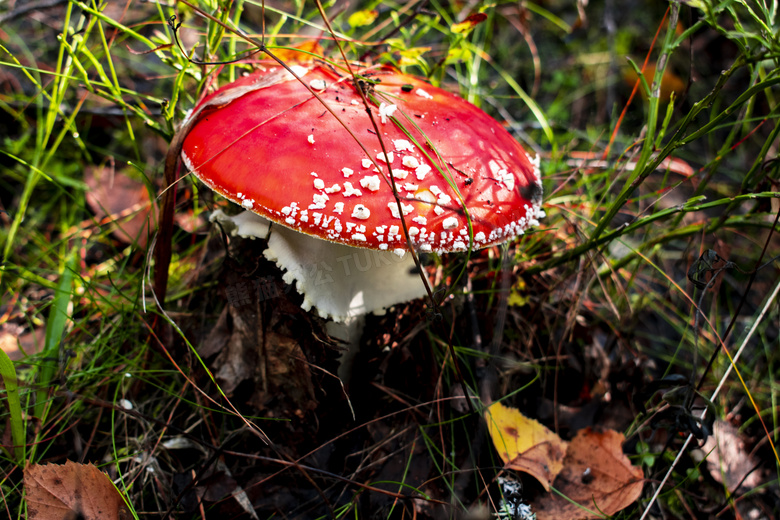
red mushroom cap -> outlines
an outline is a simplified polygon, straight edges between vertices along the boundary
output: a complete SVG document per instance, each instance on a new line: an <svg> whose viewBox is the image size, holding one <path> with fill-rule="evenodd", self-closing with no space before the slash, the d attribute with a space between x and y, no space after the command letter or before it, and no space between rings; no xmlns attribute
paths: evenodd
<svg viewBox="0 0 780 520"><path fill-rule="evenodd" d="M278 67L251 74L205 98L194 113L192 126L184 142L182 156L187 167L213 190L260 215L302 233L356 247L384 250L408 249L399 213L389 180L390 165L412 242L420 252L466 251L472 236L474 250L516 237L543 216L538 164L498 122L460 97L391 68L361 70L364 81L352 82L352 78L317 64L306 68L296 65L295 70L343 122L339 122L298 80ZM358 88L368 95L373 114L388 154L384 156ZM469 233L467 212L473 227ZM358 138L369 155L355 142Z"/></svg>

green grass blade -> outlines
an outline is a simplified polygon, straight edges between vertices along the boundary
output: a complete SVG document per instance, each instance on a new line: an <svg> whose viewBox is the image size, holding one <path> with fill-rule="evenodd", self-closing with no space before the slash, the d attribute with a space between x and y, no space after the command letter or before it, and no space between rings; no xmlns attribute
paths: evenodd
<svg viewBox="0 0 780 520"><path fill-rule="evenodd" d="M69 316L68 309L70 303L73 278L73 273L77 267L78 255L73 251L66 262L60 277L60 282L56 290L47 321L44 348L42 353L43 361L38 382L39 386L35 406L35 414L43 423L45 419L45 406L47 401L48 387L52 380L58 364L55 360L59 358L59 349Z"/></svg>
<svg viewBox="0 0 780 520"><path fill-rule="evenodd" d="M18 464L23 466L25 458L26 444L24 430L25 432L18 390L17 379L15 368L11 360L3 350L0 350L0 376L2 376L6 391L6 398L10 414L10 423L12 440L14 445L13 450L13 454Z"/></svg>

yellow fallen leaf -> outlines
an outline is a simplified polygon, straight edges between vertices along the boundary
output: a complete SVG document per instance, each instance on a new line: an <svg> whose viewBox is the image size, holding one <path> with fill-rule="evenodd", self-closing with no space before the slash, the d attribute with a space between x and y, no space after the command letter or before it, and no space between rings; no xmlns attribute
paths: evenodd
<svg viewBox="0 0 780 520"><path fill-rule="evenodd" d="M451 25L451 32L459 34L467 34L473 30L477 25L483 22L487 19L487 15L484 13L476 13L469 16L461 22Z"/></svg>
<svg viewBox="0 0 780 520"><path fill-rule="evenodd" d="M378 12L374 10L360 10L362 11L357 11L351 14L348 19L348 24L352 27L360 27L372 24L378 16Z"/></svg>
<svg viewBox="0 0 780 520"><path fill-rule="evenodd" d="M567 443L554 433L537 421L526 417L516 409L504 406L497 401L487 408L485 415L489 433L497 452L508 468L527 473L536 478L548 492L553 481L563 467L563 462L567 449Z"/></svg>

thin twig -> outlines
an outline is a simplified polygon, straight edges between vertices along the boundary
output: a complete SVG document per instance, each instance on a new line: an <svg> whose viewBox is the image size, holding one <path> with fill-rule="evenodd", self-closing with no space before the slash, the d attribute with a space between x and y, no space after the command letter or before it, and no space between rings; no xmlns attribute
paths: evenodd
<svg viewBox="0 0 780 520"><path fill-rule="evenodd" d="M0 16L0 26L6 22L22 16L31 11L39 11L52 8L62 4L66 4L69 0L42 0L40 1L27 3L11 11Z"/></svg>

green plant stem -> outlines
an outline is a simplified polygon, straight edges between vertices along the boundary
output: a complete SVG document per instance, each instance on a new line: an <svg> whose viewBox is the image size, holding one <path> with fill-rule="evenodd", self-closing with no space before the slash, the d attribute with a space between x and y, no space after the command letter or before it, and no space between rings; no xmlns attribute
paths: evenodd
<svg viewBox="0 0 780 520"><path fill-rule="evenodd" d="M649 176L664 157L657 157L654 165L648 164L655 147L655 139L660 99L659 101L661 81L668 57L674 47L673 41L676 30L679 12L679 6L678 2L672 2L667 32L662 54L658 61L649 102L648 117L645 128L646 133L642 150L633 174L626 182L621 192L610 206L605 215L601 217L595 229L590 237L590 241L598 241L603 232L617 214L621 210L633 191Z"/></svg>
<svg viewBox="0 0 780 520"><path fill-rule="evenodd" d="M578 257L583 253L607 242L612 238L620 236L637 227L656 219L678 210L670 209L614 230L605 235L602 233L609 223L625 205L633 191L676 149L706 135L719 125L723 120L732 114L752 97L767 87L780 83L780 77L776 77L757 84L748 89L741 95L726 109L713 118L709 122L690 134L684 135L686 129L700 112L709 107L732 74L746 63L744 57L740 56L729 70L721 74L718 82L709 95L697 103L678 125L677 131L664 148L654 155L629 185L621 191L616 200L601 219L594 232L586 242L552 259L530 268L528 272L536 272L556 266ZM766 193L760 194L744 194L738 197L717 201L701 206L720 205L732 201L736 202L750 198L767 197ZM692 211L687 205L679 210ZM720 228L722 224L711 229Z"/></svg>
<svg viewBox="0 0 780 520"><path fill-rule="evenodd" d="M678 213L689 213L751 200L768 199L780 199L780 192L762 192L740 195L735 197L720 199L709 203L698 204L702 197L692 199L684 204L662 210L654 214L639 219L604 234L596 240L591 239L582 244L538 264L529 267L526 271L529 275L545 271L576 259L583 254L593 249L601 246L621 236ZM719 222L715 220L696 228L700 232L702 228L708 232L712 232L728 224L735 217L731 217L723 222ZM666 233L665 237L679 237L683 229L671 234ZM684 228L686 235L693 232Z"/></svg>

